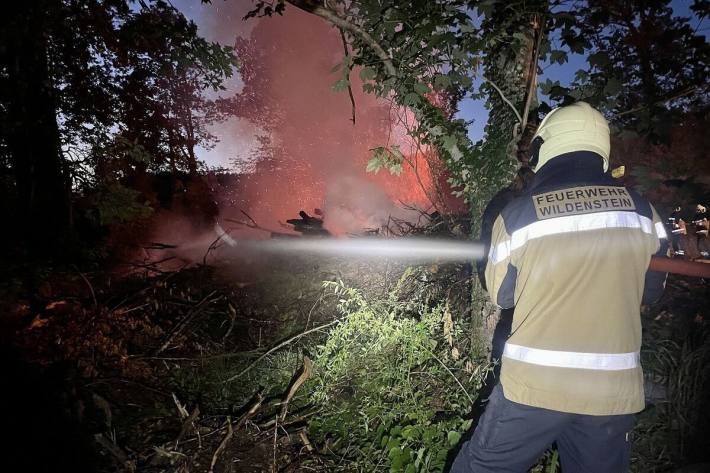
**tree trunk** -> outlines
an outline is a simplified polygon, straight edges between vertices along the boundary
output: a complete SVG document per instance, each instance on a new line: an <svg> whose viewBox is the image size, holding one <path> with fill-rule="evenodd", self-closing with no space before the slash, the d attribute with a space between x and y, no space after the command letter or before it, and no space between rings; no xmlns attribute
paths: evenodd
<svg viewBox="0 0 710 473"><path fill-rule="evenodd" d="M490 111L486 131L486 142L484 152L491 161L504 163L509 170L511 180L516 169L526 162L529 143L535 123L530 123L533 116L529 113L536 108L537 69L540 45L544 37L544 18L548 9L547 0L535 0L527 4L527 12L519 12L500 1L494 14L483 22L484 39L496 38L487 49L487 61L484 67L485 76L492 88L489 92L487 103ZM472 340L481 353L490 349L494 330L500 319L500 310L488 298L484 289L478 280L474 279L472 285L473 308L475 315L472 319ZM482 217L486 207L497 192L508 183L492 180L479 191L480 198L470 203L473 236L479 236L482 229ZM507 32L510 36L507 41L500 38L500 28L506 21L513 25ZM516 41L514 32L521 32L525 35L524 41Z"/></svg>
<svg viewBox="0 0 710 473"><path fill-rule="evenodd" d="M196 143L194 125L192 115L192 111L188 106L184 112L187 116L187 121L185 129L187 137L188 166L190 179L194 181L197 177L197 160L194 149Z"/></svg>
<svg viewBox="0 0 710 473"><path fill-rule="evenodd" d="M54 87L49 69L46 17L54 9L54 0L29 0L7 3L6 58L9 89L7 96L7 142L16 181L18 199L17 208L20 231L29 243L37 245L38 249L50 249L46 243L46 234L62 235L68 230L70 223L70 203L67 191L70 187L61 151Z"/></svg>

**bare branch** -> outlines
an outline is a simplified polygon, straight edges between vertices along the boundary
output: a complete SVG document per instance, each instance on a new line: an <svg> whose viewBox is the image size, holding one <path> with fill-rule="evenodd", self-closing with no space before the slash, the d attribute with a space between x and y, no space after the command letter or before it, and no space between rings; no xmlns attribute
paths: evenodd
<svg viewBox="0 0 710 473"><path fill-rule="evenodd" d="M233 436L233 431L231 419L228 415L226 423L227 425L227 433L217 448L214 452L212 457L210 466L209 473L214 473L214 468L218 460L220 454L226 447L229 442Z"/></svg>
<svg viewBox="0 0 710 473"><path fill-rule="evenodd" d="M486 78L486 82L492 86L499 94L502 100L507 104L508 104L514 113L519 123L522 123L522 118L517 110L511 101L507 98L499 87L493 82L487 79Z"/></svg>
<svg viewBox="0 0 710 473"><path fill-rule="evenodd" d="M536 20L538 24L538 36L530 68L530 79L528 84L527 97L521 123L521 134L523 131L527 124L529 112L532 101L537 89L537 73L540 49L542 40L544 34L545 16L536 16Z"/></svg>
<svg viewBox="0 0 710 473"><path fill-rule="evenodd" d="M192 308L188 313L173 329L168 335L165 340L157 350L153 354L153 356L157 356L167 348L174 338L177 335L185 328L194 317L204 310L204 308L213 302L212 297L217 291L213 290Z"/></svg>
<svg viewBox="0 0 710 473"><path fill-rule="evenodd" d="M83 280L85 282L89 289L93 300L94 308L95 309L97 309L98 305L96 295L93 286L82 272L78 271L78 273Z"/></svg>
<svg viewBox="0 0 710 473"><path fill-rule="evenodd" d="M129 458L125 451L112 441L107 438L103 433L99 433L94 435L95 441L105 449L113 456L116 458L121 465L125 465L128 462Z"/></svg>
<svg viewBox="0 0 710 473"><path fill-rule="evenodd" d="M299 371L298 376L292 381L284 398L281 403L281 407L279 416L279 420L283 423L287 415L289 403L301 385L311 376L313 369L313 363L308 356L304 356L303 366Z"/></svg>
<svg viewBox="0 0 710 473"><path fill-rule="evenodd" d="M352 115L351 120L354 126L356 122L356 106L352 89L351 83L349 79L350 74L352 69L352 65L347 65L348 83L347 87L351 103ZM349 54L348 47L346 39L345 34L342 28L339 28L345 56L347 57Z"/></svg>
<svg viewBox="0 0 710 473"><path fill-rule="evenodd" d="M253 228L258 228L258 226L255 220L247 213L244 210L240 209L240 212L250 220L253 226Z"/></svg>
<svg viewBox="0 0 710 473"><path fill-rule="evenodd" d="M654 103L653 105L662 105L666 103L685 96L691 95L697 91L703 92L710 87L707 85L702 86L692 86L677 92L673 93L669 96L662 99ZM621 112L615 115L616 118L623 116L635 113L648 108L648 104L625 111Z"/></svg>
<svg viewBox="0 0 710 473"><path fill-rule="evenodd" d="M260 356L244 369L235 375L226 380L225 383L230 382L240 377L252 369L257 364L266 357L283 347L304 336L334 325L340 322L342 320L338 319L318 326L300 333L280 343Z"/></svg>
<svg viewBox="0 0 710 473"><path fill-rule="evenodd" d="M327 8L323 7L320 3L313 0L289 0L289 4L327 20L337 27L350 32L355 35L361 38L364 43L368 45L382 62L388 75L394 78L398 76L397 70L394 65L391 58L375 39L365 30L341 17L335 12Z"/></svg>

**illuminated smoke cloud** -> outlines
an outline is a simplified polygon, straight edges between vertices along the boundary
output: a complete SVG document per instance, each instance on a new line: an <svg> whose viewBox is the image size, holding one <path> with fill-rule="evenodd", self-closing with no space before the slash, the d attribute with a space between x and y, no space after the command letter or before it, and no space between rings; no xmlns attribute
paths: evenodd
<svg viewBox="0 0 710 473"><path fill-rule="evenodd" d="M362 232L364 228L375 229L386 223L390 216L400 218L417 217L410 212L397 207L381 187L371 181L353 175L335 176L328 184L323 208L325 219L325 227L330 231L337 234Z"/></svg>
<svg viewBox="0 0 710 473"><path fill-rule="evenodd" d="M356 124L350 121L352 107L347 93L331 90L340 73L331 70L342 59L343 49L339 34L321 19L290 7L284 16L259 20L248 39L238 40L238 54L242 63L243 89L232 110L264 131L264 147L256 152L256 165L253 174L241 180L238 198L232 208L222 207L223 216L235 215L244 209L260 224L271 226L297 216L299 209L311 213L316 207L325 210L326 227L339 231L351 232L384 224L391 213L401 218L407 214L397 206L400 202L426 208L432 205L413 173L407 169L401 176L390 176L386 170L374 175L364 172L371 148L388 144L402 144L403 131L391 126L390 103L362 93L356 70L351 75L356 105ZM425 183L431 182L426 165L421 165L420 176ZM241 155L237 159L254 161L255 155ZM235 134L243 131L241 127L233 129Z"/></svg>
<svg viewBox="0 0 710 473"><path fill-rule="evenodd" d="M417 220L422 213L403 207L412 206L432 212L432 184L442 180L433 178L425 160L414 153L402 127L397 124L389 102L363 93L356 69L350 74L356 106L356 124L351 123L352 106L347 92L333 92L332 85L340 78L340 72L332 72L333 66L342 60L343 48L339 33L321 19L289 6L284 16L247 21L247 27L240 19L253 3L232 1L197 7L197 2L182 0L176 5L199 23L201 33L209 39L235 45L240 65L240 76L228 84L233 99L227 109L236 116L212 130L221 141L210 155L205 155L209 165L235 163L234 169L249 170L226 187L214 185L222 227L238 236L244 236L243 227L235 227L229 220L246 221L243 210L262 227L281 232L290 232L284 221L297 217L300 209L312 214L316 208L324 210L325 227L337 234L358 233L387 223L390 217ZM373 147L398 144L410 161L417 160L417 175L406 165L401 176L393 176L383 169L377 175L364 172ZM268 232L246 231L250 237L268 237ZM165 240L174 241L176 234L171 232ZM156 230L156 239L165 231Z"/></svg>

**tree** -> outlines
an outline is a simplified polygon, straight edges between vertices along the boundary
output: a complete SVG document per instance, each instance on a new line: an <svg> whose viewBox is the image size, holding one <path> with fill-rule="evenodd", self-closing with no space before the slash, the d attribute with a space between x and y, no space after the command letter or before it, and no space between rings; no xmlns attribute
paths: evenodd
<svg viewBox="0 0 710 473"><path fill-rule="evenodd" d="M509 163L527 162L527 142L520 140L524 138L528 141L537 121L533 112L537 109L537 85L538 63L543 47L547 49L547 35L548 1L533 1L525 4L522 8L506 2L491 2L478 7L484 15L482 23L482 36L485 42L484 79L483 89L488 95L486 105L490 112L484 141L481 145L481 151L484 155L497 157L497 161L505 162L507 156Z"/></svg>
<svg viewBox="0 0 710 473"><path fill-rule="evenodd" d="M696 175L704 173L704 136L696 131L707 121L708 102L707 79L710 48L704 36L697 34L702 20L708 13L708 2L695 0L692 7L696 18L673 17L672 2L667 0L642 1L634 0L612 2L604 0L589 0L574 11L559 10L553 16L554 28L561 44L560 49L550 53L550 60L564 63L569 54L586 54L587 67L579 70L569 86L564 87L557 81L547 80L540 88L554 101L567 102L581 99L590 102L604 112L613 129L612 160L627 167L626 183L647 194L661 212L669 212L676 206L706 200L709 190Z"/></svg>
<svg viewBox="0 0 710 473"><path fill-rule="evenodd" d="M526 130L529 119L533 120L540 50L546 39L545 27L546 1L527 2L521 6L495 0L474 1L450 0L401 2L394 1L322 2L293 0L286 3L327 20L342 32L348 51L341 65L342 76L335 89L348 88L350 70L355 66L364 83L363 90L391 100L413 112L418 125L408 131L413 139L425 145L433 145L450 173L450 182L470 205L474 236L478 236L483 210L494 194L509 183L518 162L518 148ZM484 140L474 145L467 136L466 123L453 117L458 100L466 95L487 96L491 115ZM482 288L474 288L473 326L474 338L481 339L479 311L488 311ZM274 3L258 1L247 17L280 14L287 4L281 0ZM381 158L396 155L396 151L379 147L373 168L389 162L396 168L398 160ZM474 79L480 75L482 63L486 86L481 90L474 86Z"/></svg>
<svg viewBox="0 0 710 473"><path fill-rule="evenodd" d="M5 116L3 134L14 175L16 191L19 207L17 211L18 223L27 236L33 236L43 228L51 228L62 232L69 224L68 176L61 155L61 145L56 111L57 97L51 82L49 55L50 44L45 33L48 24L47 11L57 11L57 2L49 0L40 2L14 2L10 5L8 14L2 17L2 58L7 86L3 98Z"/></svg>
<svg viewBox="0 0 710 473"><path fill-rule="evenodd" d="M573 14L566 12L560 16L561 39L572 53L588 52L588 68L577 72L576 79L569 88L558 87L554 90L548 89L554 99L563 99L586 100L596 105L604 111L618 130L643 136L651 143L668 142L671 125L682 121L685 114L693 110L701 110L707 107L707 79L710 56L710 48L704 36L698 34L687 18L673 16L672 2L668 0L641 1L635 0L614 1L604 0L589 0ZM695 10L700 17L707 15L703 11L703 2L696 2Z"/></svg>
<svg viewBox="0 0 710 473"><path fill-rule="evenodd" d="M72 191L96 186L96 170L131 168L130 163L107 163L101 152L109 149L109 143L118 139L119 148L134 150L120 158L126 161L139 154L145 163L159 167L165 161L178 159L193 176L197 173L196 145L208 144L212 139L205 126L220 115L203 93L210 87L219 89L224 79L230 76L235 62L230 48L206 41L198 36L196 26L162 0L141 3L135 8L130 0L33 0L26 2L12 2L0 22L0 78L5 86L0 93L2 161L11 167L14 202L6 202L8 212L16 214L21 233L30 244L44 242L48 228L59 237L52 240L61 246L61 238L72 226Z"/></svg>
<svg viewBox="0 0 710 473"><path fill-rule="evenodd" d="M224 118L224 113L215 101L206 97L206 90L224 90L223 81L230 77L236 64L231 48L208 42L197 34L197 27L174 8L163 1L157 1L129 19L119 31L123 46L121 53L122 65L130 71L121 83L120 96L125 106L122 110L120 136L145 147L154 157L152 164L155 169L167 164L174 175L178 169L186 169L192 179L196 177L198 164L195 152L197 146L209 147L216 139L208 130L209 125Z"/></svg>

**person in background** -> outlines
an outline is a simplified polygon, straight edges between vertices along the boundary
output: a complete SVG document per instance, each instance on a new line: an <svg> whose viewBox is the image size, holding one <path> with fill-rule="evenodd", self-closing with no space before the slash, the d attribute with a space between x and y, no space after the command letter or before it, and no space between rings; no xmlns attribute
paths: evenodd
<svg viewBox="0 0 710 473"><path fill-rule="evenodd" d="M680 243L681 241L681 235L684 234L684 223L681 217L681 207L677 206L668 218L667 224L671 231L671 248L673 256L684 256L685 254Z"/></svg>
<svg viewBox="0 0 710 473"><path fill-rule="evenodd" d="M660 298L666 275L647 271L653 253L665 254L666 231L652 205L607 175L610 147L609 129L604 116L583 101L551 111L540 124L534 138L531 165L536 175L530 187L504 207L494 224L485 278L491 300L502 308L515 308L511 333L503 351L501 377L470 440L463 445L452 465L451 472L526 472L546 449L557 442L563 472L622 472L628 468L630 447L629 433L633 425L633 414L644 408L643 377L639 359L641 336L640 305Z"/></svg>
<svg viewBox="0 0 710 473"><path fill-rule="evenodd" d="M698 250L702 259L708 259L710 256L708 241L708 234L709 224L707 216L707 210L705 206L701 204L696 204L696 212L693 217L692 224L693 222L696 237Z"/></svg>

